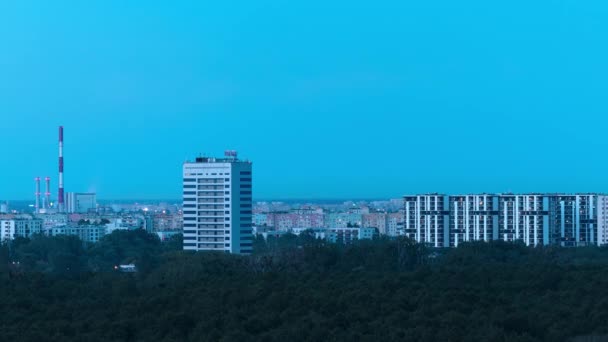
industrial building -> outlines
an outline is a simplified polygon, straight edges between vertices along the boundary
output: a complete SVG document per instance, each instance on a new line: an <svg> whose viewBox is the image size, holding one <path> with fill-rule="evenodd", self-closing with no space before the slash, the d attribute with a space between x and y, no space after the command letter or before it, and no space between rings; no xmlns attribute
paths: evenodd
<svg viewBox="0 0 608 342"><path fill-rule="evenodd" d="M227 151L224 158L213 158L201 157L192 162L186 162L183 166L183 240L184 250L197 251L221 251L238 254L249 254L252 250L252 163L248 161L240 161L235 151Z"/></svg>
<svg viewBox="0 0 608 342"><path fill-rule="evenodd" d="M97 202L95 193L81 193L69 192L66 193L65 204L67 213L86 213L95 212L97 208Z"/></svg>

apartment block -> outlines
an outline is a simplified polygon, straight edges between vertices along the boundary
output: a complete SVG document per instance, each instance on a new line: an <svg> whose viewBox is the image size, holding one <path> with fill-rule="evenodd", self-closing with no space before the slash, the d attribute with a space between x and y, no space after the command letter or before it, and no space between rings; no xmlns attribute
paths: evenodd
<svg viewBox="0 0 608 342"><path fill-rule="evenodd" d="M238 254L249 254L252 250L252 162L238 160L234 151L227 151L225 158L213 158L201 157L192 162L186 162L183 166L183 222L184 250L197 251L219 251Z"/></svg>

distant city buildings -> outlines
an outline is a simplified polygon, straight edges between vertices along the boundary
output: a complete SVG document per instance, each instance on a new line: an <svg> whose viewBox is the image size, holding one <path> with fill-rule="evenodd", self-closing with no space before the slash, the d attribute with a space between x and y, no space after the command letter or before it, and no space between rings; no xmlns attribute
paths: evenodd
<svg viewBox="0 0 608 342"><path fill-rule="evenodd" d="M184 250L197 251L223 251L238 254L248 254L252 252L252 243L253 239L252 230L253 213L252 204L252 162L237 160L236 152L228 151L225 158L208 158L204 157L196 158L195 162L186 162L183 166L183 239Z"/></svg>

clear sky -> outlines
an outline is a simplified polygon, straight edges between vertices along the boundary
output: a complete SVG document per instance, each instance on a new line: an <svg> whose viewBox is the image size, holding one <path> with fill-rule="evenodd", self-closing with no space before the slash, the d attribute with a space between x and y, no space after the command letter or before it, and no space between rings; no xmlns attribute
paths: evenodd
<svg viewBox="0 0 608 342"><path fill-rule="evenodd" d="M343 198L396 197L406 193L443 192L608 191L607 132L608 116L608 5L607 1L487 0L257 1L18 0L0 2L0 125L2 132L0 199L32 199L35 176L51 176L56 195L57 125L66 126L66 191L97 190L99 198L180 198L181 162L202 153L221 155L225 149L235 149L254 162L256 198Z"/></svg>

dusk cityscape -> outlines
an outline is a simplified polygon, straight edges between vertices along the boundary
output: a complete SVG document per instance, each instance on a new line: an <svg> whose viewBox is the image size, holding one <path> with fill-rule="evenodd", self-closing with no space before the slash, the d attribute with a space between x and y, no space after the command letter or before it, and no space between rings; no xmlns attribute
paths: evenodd
<svg viewBox="0 0 608 342"><path fill-rule="evenodd" d="M601 2L554 1L493 3L471 0L456 3L445 1L222 2L94 1L85 2L28 0L0 3L0 106L3 137L0 207L0 341L543 341L608 342L608 164L605 159L608 104L603 98L608 70L608 5Z"/></svg>

